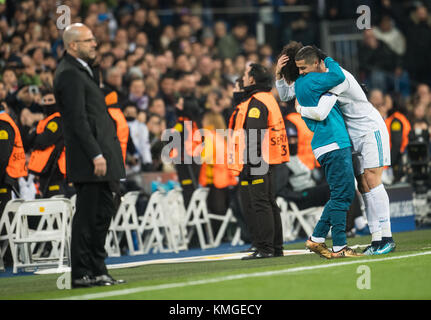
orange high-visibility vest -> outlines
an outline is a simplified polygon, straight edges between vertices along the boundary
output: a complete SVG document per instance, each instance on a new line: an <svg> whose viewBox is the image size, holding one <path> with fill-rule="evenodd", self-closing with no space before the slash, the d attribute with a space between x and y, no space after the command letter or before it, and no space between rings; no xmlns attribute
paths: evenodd
<svg viewBox="0 0 431 320"><path fill-rule="evenodd" d="M192 157L196 156L201 153L202 149L201 147L202 143L201 137L198 126L195 121L190 120L189 118L180 116L178 117L176 125L170 130L176 131L181 133L183 137L182 142L183 140L183 146L185 152L188 156ZM170 157L173 158L180 156L177 148L173 148L170 153Z"/></svg>
<svg viewBox="0 0 431 320"><path fill-rule="evenodd" d="M124 163L126 159L126 157L127 147L129 135L129 129L126 118L120 108L108 108L108 112L114 121L116 125L117 136L119 140L122 151L123 159Z"/></svg>
<svg viewBox="0 0 431 320"><path fill-rule="evenodd" d="M105 103L108 108L108 112L115 123L117 136L119 140L122 151L123 160L125 164L126 158L127 147L129 135L129 129L126 118L120 108L114 107L109 107L118 104L118 96L117 92L113 91L105 96Z"/></svg>
<svg viewBox="0 0 431 320"><path fill-rule="evenodd" d="M237 181L232 171L228 169L227 162L226 142L224 138L216 133L216 131L207 131L205 135L204 150L202 157L202 163L200 171L199 182L204 187L212 183L216 188L220 189L236 185ZM217 152L223 152L222 161L218 161L217 156Z"/></svg>
<svg viewBox="0 0 431 320"><path fill-rule="evenodd" d="M229 121L230 129L233 129L228 140L228 166L230 170L233 170L235 175L239 175L243 168L244 162L245 140L244 123L247 116L250 101L254 98L262 102L267 107L268 111L267 130L266 130L262 146L262 155L265 162L269 164L279 164L289 161L289 151L287 137L283 118L277 102L270 92L258 92L248 99L238 105L236 110ZM233 120L235 116L235 121Z"/></svg>
<svg viewBox="0 0 431 320"><path fill-rule="evenodd" d="M25 153L19 129L13 120L5 111L0 114L0 121L5 121L11 125L15 133L14 144L11 155L10 154L8 165L6 168L6 172L9 176L13 178L17 178L27 176L26 159Z"/></svg>
<svg viewBox="0 0 431 320"><path fill-rule="evenodd" d="M28 169L33 172L38 174L42 173L46 166L55 148L55 145L52 145L42 150L34 150L31 154L30 160L28 165ZM39 134L43 133L46 127L51 120L57 117L61 117L60 113L57 112L40 121L39 122L36 129L36 133ZM57 162L60 172L65 175L66 173L66 169L65 146L63 149Z"/></svg>
<svg viewBox="0 0 431 320"><path fill-rule="evenodd" d="M309 130L305 122L302 118L300 114L295 112L292 112L286 116L286 120L290 121L296 126L298 135L297 137L298 139L297 147L298 145L297 155L301 162L305 164L312 171L316 166L316 160L311 147L311 141L313 137L313 132Z"/></svg>
<svg viewBox="0 0 431 320"><path fill-rule="evenodd" d="M402 154L403 153L409 142L409 140L408 136L411 129L411 125L407 118L401 113L397 111L393 113L390 117L388 117L385 121L389 134L390 143L390 147L392 148L391 137L391 131L393 130L398 131L396 130L401 130L401 127L398 127L399 124L393 123L393 120L397 119L402 125L402 141L400 150Z"/></svg>

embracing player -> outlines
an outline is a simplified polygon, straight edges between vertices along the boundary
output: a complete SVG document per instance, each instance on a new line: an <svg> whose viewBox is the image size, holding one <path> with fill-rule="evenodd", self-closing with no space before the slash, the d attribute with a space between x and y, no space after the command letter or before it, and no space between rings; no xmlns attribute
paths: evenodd
<svg viewBox="0 0 431 320"><path fill-rule="evenodd" d="M336 101L343 115L353 148L353 163L359 190L363 198L370 231L372 235L372 244L363 252L368 255L385 254L394 250L396 246L393 240L391 231L389 198L381 180L384 166L390 165L390 146L387 128L381 116L368 100L362 88L350 72L342 69L346 79L342 83L331 89L326 94L322 95L317 106L297 106L297 110L303 117L319 121L325 120ZM302 57L302 53L312 48L317 51L322 60L326 57L320 50L314 47L307 46L301 49L295 56L295 62L301 75L310 72L319 72ZM290 97L295 94L291 86L286 83L285 91ZM289 59L282 55L279 59L280 64L286 64ZM276 87L279 89L280 84Z"/></svg>

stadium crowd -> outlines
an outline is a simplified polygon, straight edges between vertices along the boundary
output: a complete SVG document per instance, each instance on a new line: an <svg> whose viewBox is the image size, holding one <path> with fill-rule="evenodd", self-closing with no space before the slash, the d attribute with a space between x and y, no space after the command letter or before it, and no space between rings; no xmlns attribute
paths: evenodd
<svg viewBox="0 0 431 320"><path fill-rule="evenodd" d="M85 0L33 0L11 1L0 2L0 100L4 109L15 121L20 131L28 161L35 146L34 133L39 122L46 117L45 101L52 92L54 74L59 60L63 54L62 31L58 29L56 8L60 3L70 7L71 23L82 22L92 30L98 42L96 64L100 67L101 84L106 94L115 91L118 98L116 103L122 110L130 131L125 160L127 173L179 170L162 162L160 157L164 143L161 136L165 129L176 129L181 118L193 119L198 127L204 127L202 120L205 114L211 128L226 128L233 106L233 91L236 81L244 72L247 62L257 62L273 70L282 47L291 40L320 45L318 22L358 17L353 3L370 5L372 15L373 29L364 31L358 54L360 71L359 80L368 86L370 100L387 121L392 136L393 160L401 159L408 143L410 129L423 129L428 132L431 119L431 67L428 58L431 47L431 1L352 1L332 0L322 1L290 0L244 1L130 0L107 1ZM257 10L248 15L212 13L209 9L201 15L194 14L193 8L222 8L228 11L232 8L245 7L258 9L265 5L272 5L275 9L269 18L272 35L265 44L259 44L256 34ZM298 185L315 187L315 182L305 182L300 179L311 179L312 175L308 172L304 175L296 166L291 171L291 190L279 192L296 191ZM303 11L284 11L277 8L308 4L312 9ZM298 136L303 132L294 125L287 124L288 136ZM282 110L286 118L295 109L290 105ZM388 183L401 179L405 173L401 168L401 173L389 179ZM391 117L397 111L401 116Z"/></svg>

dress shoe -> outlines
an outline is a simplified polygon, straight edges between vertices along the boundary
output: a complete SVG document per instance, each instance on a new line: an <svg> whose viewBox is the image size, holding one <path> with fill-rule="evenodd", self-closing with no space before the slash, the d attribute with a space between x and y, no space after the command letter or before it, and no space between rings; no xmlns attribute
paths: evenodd
<svg viewBox="0 0 431 320"><path fill-rule="evenodd" d="M256 259L269 258L274 257L274 255L270 253L264 253L257 251L256 251L252 254L244 257L240 260L251 260Z"/></svg>
<svg viewBox="0 0 431 320"><path fill-rule="evenodd" d="M108 286L118 284L122 284L127 282L124 280L119 279L119 280L114 279L113 277L108 274L104 274L106 275L101 275L96 277L95 279L96 285L101 286Z"/></svg>
<svg viewBox="0 0 431 320"><path fill-rule="evenodd" d="M92 277L86 275L81 278L75 279L72 280L71 284L72 288L80 288L91 287L95 285L95 279Z"/></svg>

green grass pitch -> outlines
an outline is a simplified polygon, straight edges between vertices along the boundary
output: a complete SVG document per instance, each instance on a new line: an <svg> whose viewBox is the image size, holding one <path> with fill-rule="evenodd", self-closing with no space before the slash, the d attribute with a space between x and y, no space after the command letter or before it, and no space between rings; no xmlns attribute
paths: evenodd
<svg viewBox="0 0 431 320"><path fill-rule="evenodd" d="M0 299L6 300L17 299L118 299L203 300L239 300L259 299L263 300L312 299L431 299L431 229L393 234L397 245L396 252L386 255L367 257L327 260L312 254L249 261L233 260L150 265L132 268L110 270L112 276L127 280L127 284L112 287L66 290L57 289L57 280L60 275L38 275L4 278L0 278ZM370 243L370 236L349 239L349 245ZM285 246L285 249L304 249L303 242Z"/></svg>

